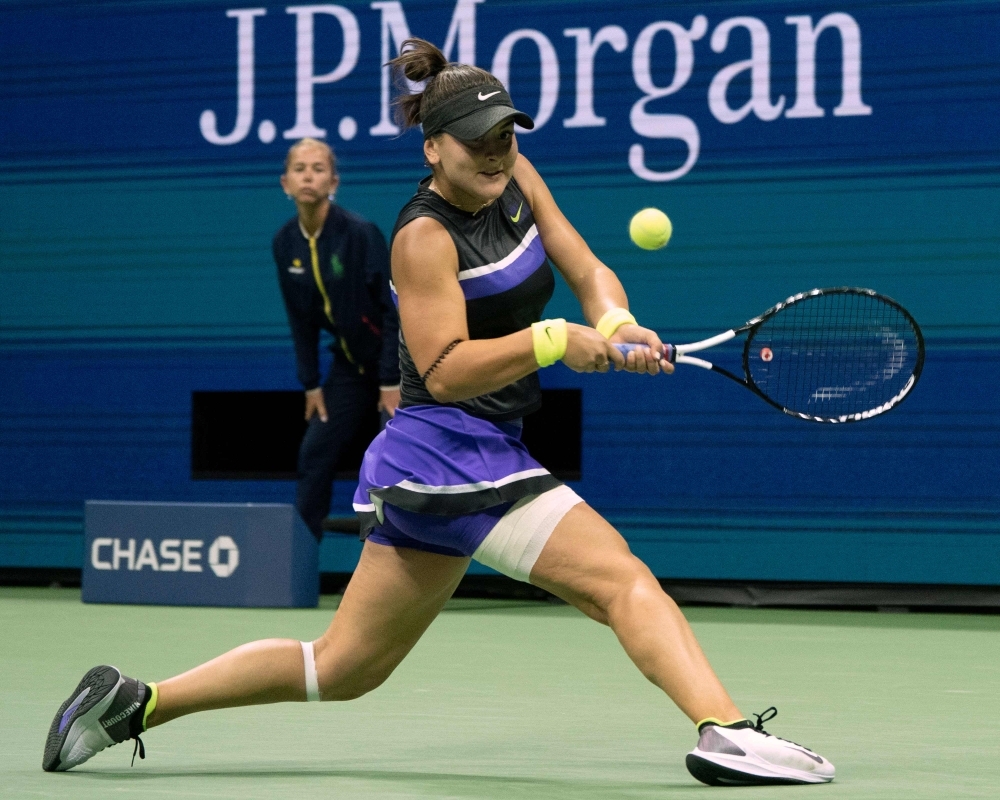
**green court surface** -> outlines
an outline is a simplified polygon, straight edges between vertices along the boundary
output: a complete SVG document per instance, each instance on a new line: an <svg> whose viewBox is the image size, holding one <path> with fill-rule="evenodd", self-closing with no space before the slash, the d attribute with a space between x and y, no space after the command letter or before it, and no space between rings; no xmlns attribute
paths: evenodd
<svg viewBox="0 0 1000 800"><path fill-rule="evenodd" d="M903 799L1000 796L1000 617L694 608L686 610L709 657L745 713L776 705L781 714L767 726L771 732L813 747L837 765L837 781L827 786L732 789L703 787L688 776L682 759L695 743L694 727L630 665L611 632L565 606L531 602L454 600L384 687L359 700L342 704L288 704L194 715L146 733L147 759L130 768L132 742L109 749L69 774L46 774L40 769L43 741L52 715L86 669L104 661L146 681L167 677L243 642L269 636L313 638L321 634L337 604L327 596L318 610L247 610L83 605L73 590L0 588L0 797L271 798L647 798L729 796Z"/></svg>

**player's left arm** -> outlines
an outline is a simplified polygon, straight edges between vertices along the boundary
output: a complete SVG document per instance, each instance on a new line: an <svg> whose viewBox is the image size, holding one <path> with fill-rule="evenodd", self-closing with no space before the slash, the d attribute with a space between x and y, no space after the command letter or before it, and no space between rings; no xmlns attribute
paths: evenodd
<svg viewBox="0 0 1000 800"><path fill-rule="evenodd" d="M613 271L600 261L561 211L540 175L523 155L519 155L513 173L531 208L544 249L580 302L585 318L594 327L605 313L614 308L628 309L628 299L623 286ZM662 366L654 354L662 353L662 343L655 332L637 325L626 324L621 326L611 338L612 342L630 342L647 344L651 351L634 351L627 357L626 368L631 371L657 373Z"/></svg>

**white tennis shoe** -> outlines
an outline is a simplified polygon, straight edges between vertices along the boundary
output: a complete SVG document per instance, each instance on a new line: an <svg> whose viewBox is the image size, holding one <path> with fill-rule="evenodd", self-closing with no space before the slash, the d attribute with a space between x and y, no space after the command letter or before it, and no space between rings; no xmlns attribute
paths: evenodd
<svg viewBox="0 0 1000 800"><path fill-rule="evenodd" d="M828 760L805 747L769 734L763 730L763 723L776 716L777 711L773 706L757 717L756 725L747 719L727 726L708 723L701 725L698 745L686 758L686 766L694 778L708 785L751 785L828 783L834 779L835 768Z"/></svg>

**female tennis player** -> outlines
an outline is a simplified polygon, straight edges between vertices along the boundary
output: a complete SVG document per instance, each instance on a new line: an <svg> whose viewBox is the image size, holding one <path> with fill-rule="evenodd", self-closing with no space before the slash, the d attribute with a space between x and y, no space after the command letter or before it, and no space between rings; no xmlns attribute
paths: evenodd
<svg viewBox="0 0 1000 800"><path fill-rule="evenodd" d="M425 159L431 171L399 215L391 246L392 273L401 322L402 401L397 414L366 452L355 502L366 539L360 560L328 631L314 642L273 639L245 645L180 675L154 684L137 681L106 665L91 669L56 714L45 746L44 769L69 770L108 746L133 737L142 755L141 732L196 711L286 701L354 699L380 686L420 638L456 588L472 557L511 577L540 586L612 628L631 660L695 722L701 735L686 764L696 779L713 784L821 783L833 780L834 766L809 749L764 733L761 714L754 725L739 711L715 675L680 610L610 524L531 458L519 440L520 419L540 405L538 370L559 360L580 373L616 369L656 375L662 346L655 333L636 324L620 281L590 250L559 209L541 177L519 152L513 123L532 129L531 117L515 109L501 81L479 67L449 63L428 41L409 39L392 65L413 82L427 81L423 92L402 97L398 108L404 126L423 125ZM555 287L550 260L577 296L589 326L539 318ZM623 358L613 342L645 345Z"/></svg>

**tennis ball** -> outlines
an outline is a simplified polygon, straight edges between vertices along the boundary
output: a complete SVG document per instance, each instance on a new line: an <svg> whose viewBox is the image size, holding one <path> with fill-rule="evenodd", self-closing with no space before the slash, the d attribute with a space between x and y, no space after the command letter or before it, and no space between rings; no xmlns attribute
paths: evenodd
<svg viewBox="0 0 1000 800"><path fill-rule="evenodd" d="M631 240L639 247L646 250L656 250L666 246L672 234L672 223L665 213L655 208L646 208L633 215L629 225L629 232Z"/></svg>

